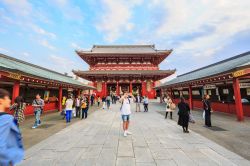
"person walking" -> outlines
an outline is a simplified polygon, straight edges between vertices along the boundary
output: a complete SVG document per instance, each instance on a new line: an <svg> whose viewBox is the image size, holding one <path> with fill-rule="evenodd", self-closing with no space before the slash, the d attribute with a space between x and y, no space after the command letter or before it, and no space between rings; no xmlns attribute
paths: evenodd
<svg viewBox="0 0 250 166"><path fill-rule="evenodd" d="M136 112L139 112L137 111L141 112L140 107L142 100L140 95L138 93L137 96L135 98L136 108Z"/></svg>
<svg viewBox="0 0 250 166"><path fill-rule="evenodd" d="M11 103L11 101L9 97L9 92L3 89L0 89L0 140L0 165L3 166L13 166L17 164L23 160L24 154L24 150L23 146L22 137L19 129L15 123L14 120L13 116L6 113L5 110L9 108Z"/></svg>
<svg viewBox="0 0 250 166"><path fill-rule="evenodd" d="M148 112L148 108L149 100L147 96L145 96L143 100L144 110L144 112Z"/></svg>
<svg viewBox="0 0 250 166"><path fill-rule="evenodd" d="M76 117L80 118L81 105L81 101L80 96L76 96L78 97L75 99L75 105L76 113Z"/></svg>
<svg viewBox="0 0 250 166"><path fill-rule="evenodd" d="M14 110L14 120L17 126L19 127L19 124L23 122L25 119L24 113L26 106L26 102L25 104L22 96L19 96L17 97L16 98L13 105L10 108L10 110Z"/></svg>
<svg viewBox="0 0 250 166"><path fill-rule="evenodd" d="M113 97L114 104L116 104L117 98L116 94L114 94Z"/></svg>
<svg viewBox="0 0 250 166"><path fill-rule="evenodd" d="M98 96L97 99L98 108L99 108L101 100L100 96Z"/></svg>
<svg viewBox="0 0 250 166"><path fill-rule="evenodd" d="M35 122L32 128L34 129L38 127L40 124L41 126L41 121L40 117L43 111L44 105L44 100L42 99L41 98L40 94L38 94L37 93L36 98L37 99L33 100L32 105L34 107L35 121Z"/></svg>
<svg viewBox="0 0 250 166"><path fill-rule="evenodd" d="M93 93L90 98L91 102L91 106L93 106L95 97Z"/></svg>
<svg viewBox="0 0 250 166"><path fill-rule="evenodd" d="M108 111L110 108L111 101L112 99L110 95L109 94L106 98L107 108Z"/></svg>
<svg viewBox="0 0 250 166"><path fill-rule="evenodd" d="M83 99L82 102L81 106L82 110L82 119L86 119L88 115L89 104L88 99L87 97Z"/></svg>
<svg viewBox="0 0 250 166"><path fill-rule="evenodd" d="M209 95L205 95L203 101L203 106L205 113L205 126L208 127L212 127L211 122L211 111L212 113L211 109L212 111L211 106L210 100L209 102L210 97Z"/></svg>
<svg viewBox="0 0 250 166"><path fill-rule="evenodd" d="M66 116L66 123L70 123L71 121L71 119L73 107L74 102L72 98L72 95L69 95L68 99L67 99L65 104Z"/></svg>
<svg viewBox="0 0 250 166"><path fill-rule="evenodd" d="M178 112L179 117L178 121L178 125L182 126L184 134L185 133L189 133L188 127L189 121L190 108L188 104L186 103L184 98L182 97L181 96L180 102L178 104L179 111Z"/></svg>
<svg viewBox="0 0 250 166"><path fill-rule="evenodd" d="M119 101L122 103L120 109L123 123L124 137L127 137L127 135L131 135L132 133L128 131L130 121L131 109L131 104L133 100L135 100L134 96L130 93L131 94L125 93L124 94L120 99Z"/></svg>
<svg viewBox="0 0 250 166"><path fill-rule="evenodd" d="M174 104L171 98L168 96L166 100L166 113L165 118L166 120L169 112L170 114L170 119L172 119L173 110L175 109L175 106L173 106Z"/></svg>
<svg viewBox="0 0 250 166"><path fill-rule="evenodd" d="M104 95L102 98L102 106L103 104L102 108L105 109L106 105L106 97Z"/></svg>

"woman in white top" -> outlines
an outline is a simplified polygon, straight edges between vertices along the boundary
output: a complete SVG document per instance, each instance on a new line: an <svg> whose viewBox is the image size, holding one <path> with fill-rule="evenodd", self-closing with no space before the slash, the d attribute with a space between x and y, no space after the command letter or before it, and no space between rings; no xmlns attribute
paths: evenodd
<svg viewBox="0 0 250 166"><path fill-rule="evenodd" d="M173 107L173 103L170 97L168 96L166 100L166 112L165 119L167 119L168 114L170 111L170 119L172 119L173 108L171 107Z"/></svg>
<svg viewBox="0 0 250 166"><path fill-rule="evenodd" d="M66 114L66 123L69 123L71 120L71 118L73 106L74 100L73 102L72 96L68 96L70 97L66 100L65 106Z"/></svg>
<svg viewBox="0 0 250 166"><path fill-rule="evenodd" d="M134 99L135 101L135 98L130 92L129 96L126 92L124 95L125 96L122 96L120 100L119 100L122 104L120 109L123 122L123 126L124 134L125 138L129 133L129 135L132 134L132 133L128 131L130 117L131 111L131 105L130 105L133 101Z"/></svg>

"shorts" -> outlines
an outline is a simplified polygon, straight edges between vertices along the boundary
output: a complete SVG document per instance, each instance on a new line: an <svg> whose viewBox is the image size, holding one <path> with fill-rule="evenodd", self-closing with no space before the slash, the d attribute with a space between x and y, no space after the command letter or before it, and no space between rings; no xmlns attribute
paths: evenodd
<svg viewBox="0 0 250 166"><path fill-rule="evenodd" d="M130 115L122 115L122 120L125 121L129 121L130 117Z"/></svg>

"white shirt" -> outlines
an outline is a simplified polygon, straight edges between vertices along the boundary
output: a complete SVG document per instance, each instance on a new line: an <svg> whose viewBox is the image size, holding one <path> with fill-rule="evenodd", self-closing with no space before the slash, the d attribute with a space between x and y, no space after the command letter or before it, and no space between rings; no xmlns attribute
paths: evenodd
<svg viewBox="0 0 250 166"><path fill-rule="evenodd" d="M132 101L133 100L128 98L126 99L124 98L121 110L121 114L124 115L130 115L131 113L131 105L130 105Z"/></svg>
<svg viewBox="0 0 250 166"><path fill-rule="evenodd" d="M71 99L67 99L66 102L66 108L64 109L68 110L72 110L73 104L73 100Z"/></svg>
<svg viewBox="0 0 250 166"><path fill-rule="evenodd" d="M76 101L76 106L79 107L80 107L80 99L77 98Z"/></svg>

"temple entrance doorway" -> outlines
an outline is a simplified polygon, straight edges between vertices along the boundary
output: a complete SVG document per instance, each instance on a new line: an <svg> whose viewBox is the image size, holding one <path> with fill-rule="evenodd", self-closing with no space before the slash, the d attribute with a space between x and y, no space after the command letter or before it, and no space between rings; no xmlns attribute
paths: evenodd
<svg viewBox="0 0 250 166"><path fill-rule="evenodd" d="M133 83L132 86L132 94L135 95L140 94L138 95L142 96L142 88L141 83Z"/></svg>
<svg viewBox="0 0 250 166"><path fill-rule="evenodd" d="M120 95L122 95L126 92L129 92L129 84L120 84Z"/></svg>
<svg viewBox="0 0 250 166"><path fill-rule="evenodd" d="M112 84L114 83L110 84L107 84L107 94L105 95L113 95L111 94L115 95L116 93L116 84Z"/></svg>

